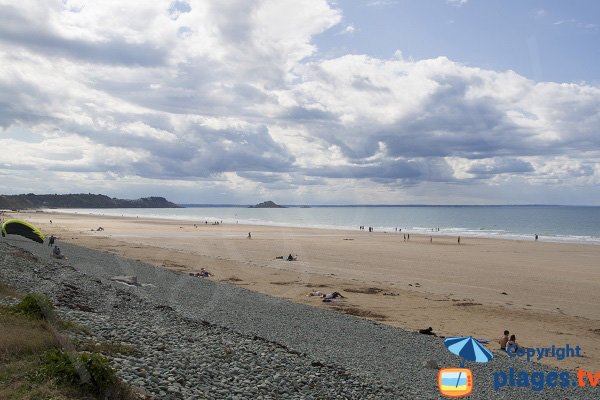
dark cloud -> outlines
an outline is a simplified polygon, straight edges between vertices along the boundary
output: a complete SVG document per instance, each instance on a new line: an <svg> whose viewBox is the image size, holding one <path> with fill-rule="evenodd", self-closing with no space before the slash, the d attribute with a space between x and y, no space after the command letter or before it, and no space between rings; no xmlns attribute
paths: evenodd
<svg viewBox="0 0 600 400"><path fill-rule="evenodd" d="M504 158L500 159L496 159L488 161L478 162L472 165L467 171L469 173L481 176L487 177L495 175L508 173L515 174L520 174L532 172L534 171L532 164L524 160L509 158Z"/></svg>
<svg viewBox="0 0 600 400"><path fill-rule="evenodd" d="M412 182L425 181L454 181L452 174L452 169L445 161L438 159L419 159L417 160L386 160L366 165L358 165L326 166L315 168L304 169L303 171L306 175L330 178L359 179L382 180L387 182L394 181Z"/></svg>

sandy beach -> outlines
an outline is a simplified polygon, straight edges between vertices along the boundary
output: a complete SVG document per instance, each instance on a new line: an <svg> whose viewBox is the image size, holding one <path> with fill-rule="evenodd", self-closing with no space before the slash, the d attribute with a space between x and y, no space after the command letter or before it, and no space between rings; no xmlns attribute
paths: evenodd
<svg viewBox="0 0 600 400"><path fill-rule="evenodd" d="M585 357L559 361L549 358L542 361L568 370L579 366L600 371L600 246L588 245L463 238L460 245L452 237L429 237L411 235L410 241L404 241L402 234L349 231L220 224L194 226L193 222L34 212L11 213L33 223L47 235L54 234L64 241L116 254L182 272L197 272L203 267L215 275L209 279L224 281L255 291L319 307L336 308L344 312L377 320L386 324L412 330L431 326L439 336L470 335L491 340L490 349L497 349L495 342L505 328L517 335L518 342L527 347L580 346ZM311 290L340 292L347 298L335 303L322 303L318 298L306 296ZM298 261L291 262L275 258L291 254L298 255ZM250 230L252 239L246 237Z"/></svg>

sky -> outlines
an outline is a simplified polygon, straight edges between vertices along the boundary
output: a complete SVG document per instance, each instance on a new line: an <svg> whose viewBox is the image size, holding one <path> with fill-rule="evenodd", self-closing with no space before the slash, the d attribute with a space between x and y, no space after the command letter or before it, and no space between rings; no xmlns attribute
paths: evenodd
<svg viewBox="0 0 600 400"><path fill-rule="evenodd" d="M284 204L549 204L600 205L600 1L369 0L282 0L52 1L0 1L0 193L102 193L113 197L134 198L157 195L179 203L252 204L269 199Z"/></svg>

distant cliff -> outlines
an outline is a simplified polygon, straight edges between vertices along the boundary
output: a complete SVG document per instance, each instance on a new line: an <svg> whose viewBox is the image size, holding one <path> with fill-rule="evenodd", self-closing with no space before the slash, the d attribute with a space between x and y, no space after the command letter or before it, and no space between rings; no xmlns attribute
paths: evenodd
<svg viewBox="0 0 600 400"><path fill-rule="evenodd" d="M249 206L249 208L286 208L277 204L272 201L267 201L255 205L253 206Z"/></svg>
<svg viewBox="0 0 600 400"><path fill-rule="evenodd" d="M149 197L132 200L112 198L105 195L97 194L65 194L59 195L55 194L37 195L30 193L29 194L11 195L0 195L0 209L21 209L44 208L181 208L178 205L168 201L162 197Z"/></svg>

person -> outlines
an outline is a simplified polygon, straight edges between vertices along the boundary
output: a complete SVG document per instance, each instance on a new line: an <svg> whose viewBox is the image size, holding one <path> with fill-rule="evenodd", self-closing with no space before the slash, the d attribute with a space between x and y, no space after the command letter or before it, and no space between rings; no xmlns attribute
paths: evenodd
<svg viewBox="0 0 600 400"><path fill-rule="evenodd" d="M460 246L461 237L460 239L460 236L458 236L458 240L457 241Z"/></svg>
<svg viewBox="0 0 600 400"><path fill-rule="evenodd" d="M55 238L52 234L49 239L49 243L48 246L51 247L53 246L55 241Z"/></svg>
<svg viewBox="0 0 600 400"><path fill-rule="evenodd" d="M248 237L247 235L248 239L252 239L251 234L251 232L248 232Z"/></svg>
<svg viewBox="0 0 600 400"><path fill-rule="evenodd" d="M287 259L287 261L294 261L295 259L292 255L291 253L290 253Z"/></svg>
<svg viewBox="0 0 600 400"><path fill-rule="evenodd" d="M538 239L538 234L535 234L535 241L539 240Z"/></svg>
<svg viewBox="0 0 600 400"><path fill-rule="evenodd" d="M520 347L520 346L516 341L516 337L513 333L513 335L511 335L507 343L506 344L506 351L515 354Z"/></svg>
<svg viewBox="0 0 600 400"><path fill-rule="evenodd" d="M403 235L403 240L406 241L406 234Z"/></svg>
<svg viewBox="0 0 600 400"><path fill-rule="evenodd" d="M432 236L430 236L430 243L432 243Z"/></svg>
<svg viewBox="0 0 600 400"><path fill-rule="evenodd" d="M204 269L206 268L201 268L200 275L202 277L209 277L213 275L209 272Z"/></svg>
<svg viewBox="0 0 600 400"><path fill-rule="evenodd" d="M507 330L504 331L504 336L498 340L498 342L500 345L500 349L502 350L506 350L506 347L509 340L509 331Z"/></svg>
<svg viewBox="0 0 600 400"><path fill-rule="evenodd" d="M336 292L324 294L321 295L322 298L327 299L335 299L339 297L340 298L346 298L338 292L336 290Z"/></svg>
<svg viewBox="0 0 600 400"><path fill-rule="evenodd" d="M61 259L65 257L61 254L61 250L60 249L56 244L53 249L53 255L55 258L59 258Z"/></svg>
<svg viewBox="0 0 600 400"><path fill-rule="evenodd" d="M433 332L433 328L431 327L429 327L425 329L420 329L419 332L421 334L427 335L438 336Z"/></svg>
<svg viewBox="0 0 600 400"><path fill-rule="evenodd" d="M410 240L410 234L407 234L407 240Z"/></svg>

